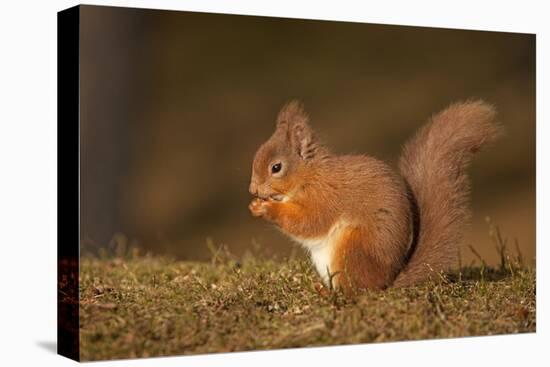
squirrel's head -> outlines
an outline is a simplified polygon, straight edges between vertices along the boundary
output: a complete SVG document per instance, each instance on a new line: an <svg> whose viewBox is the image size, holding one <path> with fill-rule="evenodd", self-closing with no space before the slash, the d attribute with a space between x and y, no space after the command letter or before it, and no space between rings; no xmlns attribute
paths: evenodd
<svg viewBox="0 0 550 367"><path fill-rule="evenodd" d="M295 100L285 104L277 116L275 133L256 151L253 163L251 181L249 189L251 194L262 199L270 199L278 201L286 201L299 186L304 184L307 175L311 170L311 164L323 156L325 152L324 148L318 144L311 129L308 124L309 119L300 102Z"/></svg>

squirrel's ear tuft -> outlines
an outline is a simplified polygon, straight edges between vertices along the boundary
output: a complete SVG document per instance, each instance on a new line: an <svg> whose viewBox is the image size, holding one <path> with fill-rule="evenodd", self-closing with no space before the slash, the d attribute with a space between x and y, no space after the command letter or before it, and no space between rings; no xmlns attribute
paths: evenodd
<svg viewBox="0 0 550 367"><path fill-rule="evenodd" d="M301 158L306 159L314 158L317 151L317 143L315 142L313 133L308 123L309 121L309 117L305 111L302 103L296 100L292 100L283 106L277 118L277 129L284 129L292 147Z"/></svg>
<svg viewBox="0 0 550 367"><path fill-rule="evenodd" d="M304 109L303 105L300 101L296 100L292 100L284 105L281 109L278 115L277 120L277 128L287 128L296 124L307 124L309 120L308 116Z"/></svg>

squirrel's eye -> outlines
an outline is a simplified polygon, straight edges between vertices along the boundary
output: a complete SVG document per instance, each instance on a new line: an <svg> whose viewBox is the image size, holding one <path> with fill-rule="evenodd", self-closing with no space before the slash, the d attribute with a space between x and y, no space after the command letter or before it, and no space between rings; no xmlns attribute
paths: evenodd
<svg viewBox="0 0 550 367"><path fill-rule="evenodd" d="M282 168L282 164L281 163L277 163L273 165L272 164L271 171L274 174L280 172L281 168Z"/></svg>

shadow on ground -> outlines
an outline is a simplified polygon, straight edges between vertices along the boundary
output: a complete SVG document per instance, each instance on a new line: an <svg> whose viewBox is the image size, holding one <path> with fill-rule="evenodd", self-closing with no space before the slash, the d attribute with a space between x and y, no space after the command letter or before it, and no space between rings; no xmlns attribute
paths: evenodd
<svg viewBox="0 0 550 367"><path fill-rule="evenodd" d="M47 351L52 353L57 354L57 342L55 341L37 341L36 344L41 347Z"/></svg>

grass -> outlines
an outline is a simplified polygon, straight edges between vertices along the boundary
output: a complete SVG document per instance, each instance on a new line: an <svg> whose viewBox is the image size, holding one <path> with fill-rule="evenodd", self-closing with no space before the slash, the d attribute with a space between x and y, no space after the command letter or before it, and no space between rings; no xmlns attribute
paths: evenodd
<svg viewBox="0 0 550 367"><path fill-rule="evenodd" d="M523 264L521 257L512 260L505 252L505 243L497 243L502 261L499 267L490 267L486 265L461 267L460 272L439 277L436 281L409 288L363 292L352 298L318 287L319 279L307 260L296 258L277 260L247 255L239 260L223 249L214 251L211 262L184 262L161 257L130 255L111 257L84 257L80 269L80 302L81 360L96 360L314 346L517 333L534 332L536 328L535 305L535 270Z"/></svg>

